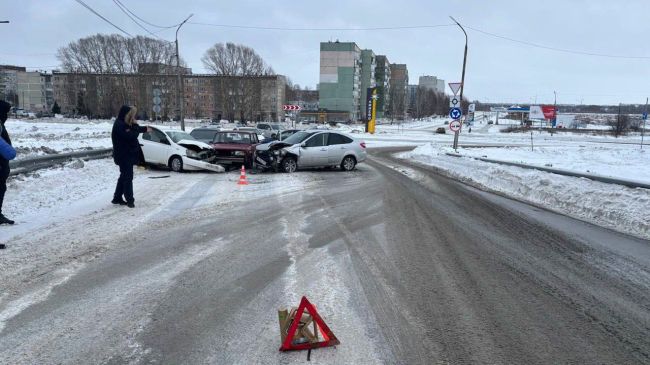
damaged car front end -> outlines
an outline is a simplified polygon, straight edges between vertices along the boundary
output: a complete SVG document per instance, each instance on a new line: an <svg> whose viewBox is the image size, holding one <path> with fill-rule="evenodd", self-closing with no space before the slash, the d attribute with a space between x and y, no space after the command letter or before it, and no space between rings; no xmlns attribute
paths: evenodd
<svg viewBox="0 0 650 365"><path fill-rule="evenodd" d="M225 170L223 166L217 164L217 156L214 150L210 145L197 141L181 140L178 145L186 148L183 158L183 162L186 169L190 168L201 169L217 172L224 172Z"/></svg>

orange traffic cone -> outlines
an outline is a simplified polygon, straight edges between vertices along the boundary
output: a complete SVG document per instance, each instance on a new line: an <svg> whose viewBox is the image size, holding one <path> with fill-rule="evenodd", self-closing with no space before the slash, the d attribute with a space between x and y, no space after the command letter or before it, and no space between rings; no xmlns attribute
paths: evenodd
<svg viewBox="0 0 650 365"><path fill-rule="evenodd" d="M245 169L244 165L242 165L241 170L239 181L238 180L238 185L248 185L248 181L247 181Z"/></svg>

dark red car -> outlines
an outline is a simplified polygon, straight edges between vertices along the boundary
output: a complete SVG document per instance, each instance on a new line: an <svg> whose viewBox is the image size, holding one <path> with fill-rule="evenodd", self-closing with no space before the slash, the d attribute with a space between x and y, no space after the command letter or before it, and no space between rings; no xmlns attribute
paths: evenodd
<svg viewBox="0 0 650 365"><path fill-rule="evenodd" d="M243 164L248 168L252 167L255 149L255 145L259 144L257 134L253 132L243 131L219 131L215 136L211 144L216 153L216 162L220 164L232 167L238 167Z"/></svg>

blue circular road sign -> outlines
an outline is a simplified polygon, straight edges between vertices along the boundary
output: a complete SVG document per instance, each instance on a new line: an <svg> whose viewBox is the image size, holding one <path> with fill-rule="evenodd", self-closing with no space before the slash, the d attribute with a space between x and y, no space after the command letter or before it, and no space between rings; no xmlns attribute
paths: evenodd
<svg viewBox="0 0 650 365"><path fill-rule="evenodd" d="M460 119L462 115L462 112L460 108L451 108L449 112L449 116L453 119Z"/></svg>

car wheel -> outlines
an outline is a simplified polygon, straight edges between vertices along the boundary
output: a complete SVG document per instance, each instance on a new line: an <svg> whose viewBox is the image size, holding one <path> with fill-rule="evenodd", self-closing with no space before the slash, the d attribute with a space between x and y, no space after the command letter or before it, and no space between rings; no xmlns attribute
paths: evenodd
<svg viewBox="0 0 650 365"><path fill-rule="evenodd" d="M288 173L292 173L296 171L297 167L297 162L295 158L293 157L286 157L282 162L282 168L284 172Z"/></svg>
<svg viewBox="0 0 650 365"><path fill-rule="evenodd" d="M352 156L346 156L343 160L341 164L341 169L345 171L350 171L354 169L356 164L356 161L354 157Z"/></svg>
<svg viewBox="0 0 650 365"><path fill-rule="evenodd" d="M175 172L182 172L183 170L183 162L181 157L179 156L173 156L170 160L169 165L170 169Z"/></svg>

